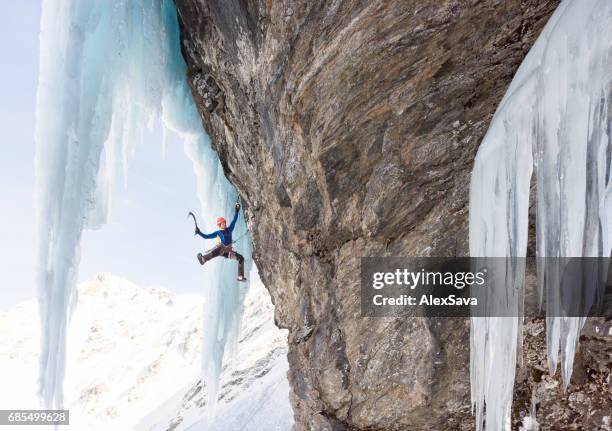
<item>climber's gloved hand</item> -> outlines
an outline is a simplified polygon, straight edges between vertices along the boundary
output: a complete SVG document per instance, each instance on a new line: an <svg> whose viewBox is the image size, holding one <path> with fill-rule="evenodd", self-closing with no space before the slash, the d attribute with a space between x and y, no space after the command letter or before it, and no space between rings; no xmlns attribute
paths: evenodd
<svg viewBox="0 0 612 431"><path fill-rule="evenodd" d="M200 233L201 231L200 230L197 226L195 229L195 235L201 234Z"/></svg>
<svg viewBox="0 0 612 431"><path fill-rule="evenodd" d="M236 211L239 211L240 209L240 203L236 203L235 208Z"/></svg>

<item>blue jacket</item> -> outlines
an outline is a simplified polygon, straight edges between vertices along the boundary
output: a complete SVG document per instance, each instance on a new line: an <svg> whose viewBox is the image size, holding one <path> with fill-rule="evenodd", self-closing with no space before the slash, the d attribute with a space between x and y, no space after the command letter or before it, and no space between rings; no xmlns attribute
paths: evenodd
<svg viewBox="0 0 612 431"><path fill-rule="evenodd" d="M239 210L236 210L232 220L229 226L224 230L219 230L209 234L204 233L200 232L198 233L202 238L208 239L219 238L220 242L225 245L232 245L232 233L236 223L239 214Z"/></svg>

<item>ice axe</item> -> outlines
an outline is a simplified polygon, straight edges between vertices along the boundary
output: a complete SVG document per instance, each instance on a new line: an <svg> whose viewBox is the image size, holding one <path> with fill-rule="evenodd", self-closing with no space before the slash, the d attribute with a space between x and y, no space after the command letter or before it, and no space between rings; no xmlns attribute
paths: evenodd
<svg viewBox="0 0 612 431"><path fill-rule="evenodd" d="M188 218L190 216L193 218L195 226L195 231L196 233L193 235L197 234L198 229L199 230L197 223L197 220L194 214L190 211L188 214Z"/></svg>

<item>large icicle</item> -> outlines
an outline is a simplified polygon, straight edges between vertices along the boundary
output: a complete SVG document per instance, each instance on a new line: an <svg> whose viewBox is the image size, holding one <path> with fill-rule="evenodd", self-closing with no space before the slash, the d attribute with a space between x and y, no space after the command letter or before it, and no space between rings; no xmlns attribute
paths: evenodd
<svg viewBox="0 0 612 431"><path fill-rule="evenodd" d="M235 265L227 265L223 259L215 259L206 264L206 273L216 275L207 280L206 293L207 300L204 305L204 318L202 356L203 377L207 385L207 408L210 414L216 405L219 381L225 356L229 365L237 347L243 300L246 294L245 283L237 286ZM226 179L216 155L209 145L204 146L194 142L187 142L185 150L193 162L198 186L198 196L201 206L208 216L202 220L204 231L211 232L218 229L213 223L217 214L233 215L237 195ZM234 246L245 258L245 273L250 274L251 260L250 242L246 235L246 224L241 216L236 226L233 237L237 242ZM218 186L225 183L224 187Z"/></svg>
<svg viewBox="0 0 612 431"><path fill-rule="evenodd" d="M537 251L539 257L610 256L611 191L610 184L611 125L610 110L612 83L612 3L608 0L566 0L559 6L519 69L498 109L479 149L472 175L470 197L470 254L475 257L512 256L521 257L526 255L529 190L533 162L536 169L537 189ZM471 343L471 367L472 401L476 413L477 429L482 429L484 419L488 430L509 430L513 387L518 348L521 342L522 318L472 318ZM550 370L555 372L559 349L562 353L562 374L566 384L570 379L577 339L584 322L584 318L549 316L547 320L547 340ZM540 287L545 295L547 306L554 305L560 295L559 274L563 268L548 266L538 274ZM521 284L516 282L514 292L508 292L509 306L517 310L522 307ZM521 276L522 268L511 268L511 277Z"/></svg>
<svg viewBox="0 0 612 431"><path fill-rule="evenodd" d="M38 207L38 258L37 283L39 287L42 333L39 388L42 400L47 407L60 407L63 403L62 387L65 365L66 328L78 270L80 240L83 228L97 228L106 221L113 179L117 170L126 172L127 162L141 138L144 128L160 118L164 127L184 137L187 154L192 158L197 175L200 201L207 214L231 214L236 193L223 175L218 161L204 132L186 80L186 66L180 52L179 27L174 3L170 0L44 0L42 10L40 39L41 43L36 136L36 164ZM216 299L207 303L207 330L204 349L206 375L213 400L224 351L236 336L244 291L235 287L235 278L219 264L206 268L209 291ZM237 246L248 257L249 240L245 237ZM246 232L245 225L241 219L236 233Z"/></svg>

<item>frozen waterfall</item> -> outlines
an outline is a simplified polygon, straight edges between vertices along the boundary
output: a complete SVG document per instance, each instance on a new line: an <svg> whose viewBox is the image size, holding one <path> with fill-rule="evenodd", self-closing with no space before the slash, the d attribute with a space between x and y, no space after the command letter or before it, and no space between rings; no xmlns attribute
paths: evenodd
<svg viewBox="0 0 612 431"><path fill-rule="evenodd" d="M537 217L537 257L609 257L611 248L610 228L612 209L610 184L612 61L612 3L608 0L564 0L557 9L520 67L498 109L477 154L471 182L470 201L470 255L476 257L522 257L526 255L530 184L533 166L536 175ZM472 402L476 415L477 429L482 429L484 420L487 430L509 430L515 369L522 340L522 317L472 318L471 345L471 368ZM585 318L548 315L547 320L547 341L550 372L555 372L559 358L566 386L571 376L574 354ZM540 295L549 305L559 300L559 278L563 268L550 266L538 269ZM524 267L509 266L507 273L512 279L507 292L508 306L519 312L522 306L522 281Z"/></svg>
<svg viewBox="0 0 612 431"><path fill-rule="evenodd" d="M40 65L37 110L36 143L36 164L38 211L38 255L37 282L39 290L42 333L39 388L42 401L46 407L61 407L63 403L62 384L65 370L66 332L71 307L75 302L75 284L78 272L80 242L83 228L100 228L105 222L111 200L112 184L118 172L126 172L128 160L141 139L144 129L160 119L164 128L182 137L196 173L200 203L207 214L231 214L237 194L224 176L219 162L203 129L186 80L186 66L180 52L179 28L175 6L171 0L43 0L40 41ZM207 267L206 291L213 298L205 304L203 359L204 377L208 384L210 407L215 403L217 382L225 352L236 340L245 288L236 286L235 271L216 262ZM249 242L247 236L236 247L249 258ZM235 232L235 238L247 231L242 216Z"/></svg>

